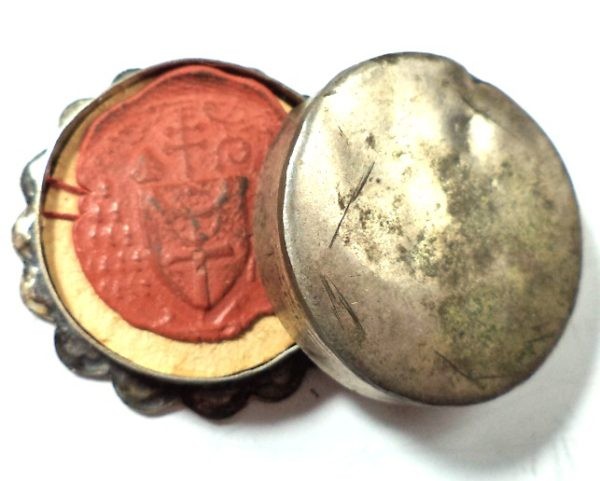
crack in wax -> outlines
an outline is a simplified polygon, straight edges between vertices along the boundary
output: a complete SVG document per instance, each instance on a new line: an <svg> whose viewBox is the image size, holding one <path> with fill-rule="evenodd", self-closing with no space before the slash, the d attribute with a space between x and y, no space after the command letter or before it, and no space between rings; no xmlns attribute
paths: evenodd
<svg viewBox="0 0 600 481"><path fill-rule="evenodd" d="M225 73L212 67L188 65L163 74L125 101L113 107L97 118L86 132L79 149L76 170L79 193L79 213L72 230L75 249L85 275L100 298L133 326L181 341L218 341L235 337L246 329L258 318L271 313L272 308L257 274L251 228L258 174L268 148L276 135L286 114L277 97L257 81Z"/></svg>

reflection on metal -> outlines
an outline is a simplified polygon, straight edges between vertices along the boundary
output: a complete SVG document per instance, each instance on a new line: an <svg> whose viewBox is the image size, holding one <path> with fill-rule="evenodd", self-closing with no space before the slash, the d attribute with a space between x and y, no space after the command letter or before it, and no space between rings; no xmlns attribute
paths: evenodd
<svg viewBox="0 0 600 481"><path fill-rule="evenodd" d="M318 365L350 388L374 398L441 404L463 404L485 400L503 393L531 375L558 341L575 302L581 263L581 226L571 182L554 147L534 121L501 91L470 76L463 67L447 59L425 54L396 54L367 61L342 73L291 115L271 153L264 173L255 230L263 279L286 327Z"/></svg>

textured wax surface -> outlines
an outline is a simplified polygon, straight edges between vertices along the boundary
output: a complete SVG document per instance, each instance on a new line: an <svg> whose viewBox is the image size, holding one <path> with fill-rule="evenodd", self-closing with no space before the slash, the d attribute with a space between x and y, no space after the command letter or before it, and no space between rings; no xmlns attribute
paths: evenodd
<svg viewBox="0 0 600 481"><path fill-rule="evenodd" d="M236 336L259 317L270 313L270 304L256 275L250 226L257 172L286 112L275 96L255 81L229 75L209 67L187 66L170 72L156 79L131 98L111 108L91 125L82 141L77 164L78 185L89 192L79 199L80 216L73 226L73 241L84 272L98 295L132 325L175 339L187 341L216 341Z"/></svg>

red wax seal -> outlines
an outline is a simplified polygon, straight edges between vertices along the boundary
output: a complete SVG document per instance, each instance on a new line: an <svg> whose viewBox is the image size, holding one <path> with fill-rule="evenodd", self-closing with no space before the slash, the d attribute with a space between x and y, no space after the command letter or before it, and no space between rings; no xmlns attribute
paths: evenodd
<svg viewBox="0 0 600 481"><path fill-rule="evenodd" d="M187 66L170 71L158 77L131 97L102 114L91 124L81 143L77 163L77 180L81 194L78 217L73 225L73 240L83 271L98 295L130 324L176 340L189 341L218 341L236 336L259 317L271 313L271 306L256 273L251 222L258 173L269 146L277 133L286 114L277 97L257 81L232 75L207 66Z"/></svg>

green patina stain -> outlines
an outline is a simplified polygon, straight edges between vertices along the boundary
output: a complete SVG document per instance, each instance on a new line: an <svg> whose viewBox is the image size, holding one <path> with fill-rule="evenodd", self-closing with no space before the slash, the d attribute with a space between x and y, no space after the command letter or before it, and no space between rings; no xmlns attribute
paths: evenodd
<svg viewBox="0 0 600 481"><path fill-rule="evenodd" d="M463 162L455 155L449 155L433 163L447 197L447 211L454 219L453 230L442 243L443 259L438 262L439 281L450 294L438 304L436 313L440 324L439 343L448 359L482 389L487 383L520 378L534 366L556 341L571 307L577 275L577 257L556 248L565 244L565 228L555 211L556 207L536 181L514 172L510 159L502 162L496 176L475 174L468 162ZM521 197L515 203L519 208L497 209L494 182L503 186L505 192L512 192ZM488 269L501 258L505 270L491 274ZM572 229L573 240L578 237L578 225ZM570 292L565 292L564 286L569 286Z"/></svg>

